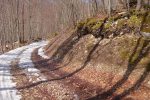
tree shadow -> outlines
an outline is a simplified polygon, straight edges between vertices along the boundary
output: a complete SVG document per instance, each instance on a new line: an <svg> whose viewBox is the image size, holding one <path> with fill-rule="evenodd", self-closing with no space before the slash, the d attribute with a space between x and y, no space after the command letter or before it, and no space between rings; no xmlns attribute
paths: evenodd
<svg viewBox="0 0 150 100"><path fill-rule="evenodd" d="M0 92L3 91L9 90L10 91L16 90L16 88L14 87L3 87L5 88L0 88Z"/></svg>
<svg viewBox="0 0 150 100"><path fill-rule="evenodd" d="M61 34L57 36L52 39L50 43L49 42L47 46L46 44L45 50L48 50L56 41L60 38L62 34Z"/></svg>
<svg viewBox="0 0 150 100"><path fill-rule="evenodd" d="M90 62L91 58L91 57L93 53L99 45L100 42L103 38L102 35L100 35L104 27L105 22L106 24L107 19L107 17L103 22L99 30L97 35L99 35L97 36L102 38L98 40L100 41L98 41L97 42L90 51L85 61L82 66L77 69L76 70L72 72L57 78L47 80L43 80L35 83L33 83L29 85L17 88L17 89L21 90L22 89L31 88L43 83L48 82L60 80L68 78L74 75L83 69L87 66L88 62ZM47 62L51 60L53 61L51 62L56 62L52 59L58 58L57 59L56 61L61 62L62 60L65 56L73 47L80 39L82 37L77 37L77 33L76 35L75 33L71 35L67 40L63 42L52 56L50 59L44 60L43 61L41 60L37 61L39 62L34 62L35 64L37 63L41 63L45 64L45 62ZM54 69L52 70L57 70L61 68L62 67ZM76 37L78 38L75 38Z"/></svg>
<svg viewBox="0 0 150 100"><path fill-rule="evenodd" d="M56 59L60 61L64 58L67 53L73 48L73 44L74 45L81 39L77 37L76 33L73 33L70 37L63 42L54 53L51 58L52 59Z"/></svg>
<svg viewBox="0 0 150 100"><path fill-rule="evenodd" d="M93 53L98 46L101 40L100 39L97 43L96 45L95 43L95 45L90 52L86 60L82 66L74 71L65 75L52 79L40 81L35 83L33 83L29 85L17 88L19 90L23 89L30 88L34 87L43 83L54 81L62 80L70 77L74 75L80 71L85 68L86 64L87 65L91 58L92 53ZM37 62L36 62L34 63L39 63ZM57 69L57 68L55 69L56 71ZM41 62L41 61L40 60L40 62ZM63 65L63 67L64 67L64 66ZM60 68L58 68L58 69L59 69Z"/></svg>
<svg viewBox="0 0 150 100"><path fill-rule="evenodd" d="M49 59L45 59L38 55L38 49L40 48L37 48L32 54L31 58L33 62L33 64L34 64L36 68L40 69L44 68L48 71L53 71L58 70L65 67L70 64L73 58L73 57L74 56L70 55L68 60L67 58L67 61L63 63L60 63L60 62L56 60L56 61Z"/></svg>
<svg viewBox="0 0 150 100"><path fill-rule="evenodd" d="M90 34L92 33L88 33L86 30L86 29L83 28L83 29L79 29L83 31L81 32L79 32L78 28L77 31L73 33L70 37L63 42L52 56L51 59L56 59L60 61L60 63L65 56L73 47L82 37L86 35ZM102 33L102 31L104 27L104 25L108 19L109 18L105 18L103 21L102 25L100 26L96 33L97 34L91 34L97 38L101 37L102 39L104 37ZM84 29L84 33L83 32Z"/></svg>
<svg viewBox="0 0 150 100"><path fill-rule="evenodd" d="M117 89L123 85L128 79L131 74L137 66L142 59L143 58L147 56L149 52L150 48L149 43L150 41L148 40L144 40L141 38L143 37L139 38L135 47L132 53L129 58L126 72L125 73L121 79L116 83L108 90L100 94L99 94L94 97L87 99L90 100L105 100L112 96L113 96L113 95ZM146 77L148 73L146 72L149 72L149 68L145 68L147 69L146 70L141 77L133 87L127 91L124 93L120 95L122 96L118 95L117 98L119 98L120 98L124 96L124 94L128 94L130 90L131 91L132 90L133 91L134 89L131 89L137 87L137 86L139 87L142 82L143 82L145 77ZM148 63L147 67L150 65ZM116 98L114 99L115 100L116 100ZM121 99L117 99L119 100Z"/></svg>
<svg viewBox="0 0 150 100"><path fill-rule="evenodd" d="M146 67L143 73L137 81L136 81L132 87L126 90L125 90L120 94L114 97L112 100L120 100L131 93L132 92L138 89L144 81L148 75L150 71L150 62L149 62Z"/></svg>

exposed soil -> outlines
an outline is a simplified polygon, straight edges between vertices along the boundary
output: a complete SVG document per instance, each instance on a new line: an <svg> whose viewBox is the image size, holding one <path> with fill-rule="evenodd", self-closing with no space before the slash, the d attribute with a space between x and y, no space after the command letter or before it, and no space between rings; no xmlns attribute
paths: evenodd
<svg viewBox="0 0 150 100"><path fill-rule="evenodd" d="M19 58L14 59L12 62L12 66L11 73L14 76L13 81L17 84L16 87L20 92L23 100L149 100L150 96L149 77L149 72L143 67L139 66L132 71L129 75L126 66L120 67L116 62L110 65L111 59L110 61L97 60L101 58L94 58L94 53L101 52L105 49L110 48L112 44L117 43L120 39L120 38L109 41L103 39L100 43L90 35L84 37L80 39L64 57L63 60L51 59L45 59L38 55L38 51L39 47L32 52L32 56L31 58L35 66L34 67L40 70L40 75L45 76L47 80L34 81L37 77L31 76L29 77L26 73L27 69L23 69L19 67ZM103 57L102 59L108 60L108 56L104 56L104 54L100 53ZM98 42L98 47L96 50L94 47ZM73 58L70 58L69 54L73 54ZM117 58L112 60L117 61L116 59L120 59L118 55ZM93 49L97 51L90 53ZM78 50L83 50L79 53L78 55ZM100 49L99 46L103 47L103 49ZM89 38L91 41L90 43L88 42ZM91 60L87 60L88 57ZM79 57L78 61L76 59ZM113 48L110 50L114 50ZM32 81L30 81L31 79L32 77ZM84 62L89 61L86 63Z"/></svg>
<svg viewBox="0 0 150 100"><path fill-rule="evenodd" d="M149 72L146 67L143 66L147 65L147 62L143 63L143 60L139 61L135 69L133 66L133 69L128 66L131 66L129 62L130 56L133 52L132 51L136 52L134 50L139 38L133 35L125 35L117 37L113 39L105 39L101 41L92 53L90 52L97 42L94 41L99 41L95 37L95 40L91 35L87 35L87 36L82 37L78 42L74 44L71 50L68 50L68 52L63 58L59 63L54 60L55 61L50 60L44 61L44 65L46 62L46 68L48 65L50 70L56 69L52 72L56 73L61 76L65 75L69 73L73 73L73 76L69 77L71 80L71 77L77 77L77 80L83 80L91 84L95 87L99 86L100 90L95 93L91 92L93 96L98 95L96 96L90 99L90 100L94 100L117 99L117 98L126 100L149 100L150 96L149 91L150 91L149 87L149 76L150 78ZM86 61L88 57L90 58L85 66L75 73L74 72L82 67L82 66ZM122 49L129 52L127 57L124 57ZM46 50L46 54L50 56L48 53L53 47L49 46ZM148 47L145 46L145 49L143 49L143 52L145 52ZM58 41L63 45L64 41ZM40 59L42 59L43 58L39 58L39 64L36 65L40 65ZM56 46L55 50L56 52L58 48ZM88 87L91 87L87 84L84 84ZM94 42L89 43L89 41L93 41ZM140 44L139 47L137 48L140 48ZM89 56L90 53L92 54ZM87 97L90 98L90 96ZM52 64L55 63L57 64Z"/></svg>
<svg viewBox="0 0 150 100"><path fill-rule="evenodd" d="M45 53L50 59L45 59L41 57L38 53L40 48L36 48L33 46L34 51L28 50L30 51L26 53L32 53L31 58L29 55L25 60L30 62L25 62L28 66L24 68L20 66L21 56L26 49L23 50L18 56L18 57L11 60L11 73L13 76L13 81L17 87L13 87L18 90L22 97L22 100L149 100L150 98L150 39L139 34L134 34L138 31L139 25L133 21L139 18L134 15L130 17L125 15L125 16L121 15L112 17L114 21L112 23L111 18L106 18L106 17L102 20L89 19L83 23L78 24L76 29L66 33L58 35L50 41L48 45L44 47ZM122 21L121 25L118 26L119 21ZM31 68L29 72L29 67L33 67L33 69ZM40 45L36 47L40 47Z"/></svg>
<svg viewBox="0 0 150 100"><path fill-rule="evenodd" d="M77 95L78 95L81 100L84 100L102 91L102 90L99 86L95 86L89 82L85 81L87 80L81 79L77 76L73 75L72 77L71 73L72 75L72 72L68 72L64 70L63 71L63 67L69 67L66 65L60 65L57 63L55 63L50 60L44 59L37 55L38 51L38 49L36 49L34 53L33 51L32 58L32 59L37 69L38 68L41 72L41 73L45 75L48 79L50 81L57 81L64 85L69 87L70 90L74 90ZM71 74L71 78L70 76Z"/></svg>

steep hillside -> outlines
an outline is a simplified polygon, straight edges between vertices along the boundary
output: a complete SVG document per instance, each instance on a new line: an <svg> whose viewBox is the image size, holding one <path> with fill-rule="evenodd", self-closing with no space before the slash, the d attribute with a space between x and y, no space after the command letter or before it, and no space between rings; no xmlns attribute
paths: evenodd
<svg viewBox="0 0 150 100"><path fill-rule="evenodd" d="M6 53L0 56L0 100L21 100L19 99L27 100L85 100L149 100L150 96L150 52L150 38L149 25L150 13L148 12L142 11L140 12L131 12L131 14L124 13L114 14L114 16L107 18L105 15L101 18L97 17L93 18L88 18L87 20L79 22L74 29L69 29L62 33L58 35L49 42L45 41L36 42L26 46L21 47Z"/></svg>
<svg viewBox="0 0 150 100"><path fill-rule="evenodd" d="M70 78L74 76L78 77L77 81L84 80L94 86L90 91L87 84L84 89L82 89L86 94L85 98L83 95L82 99L100 100L111 99L119 100L124 98L124 100L148 100L150 97L150 77L149 73L150 69L150 36L150 21L150 13L142 11L137 13L131 12L131 15L124 13L117 14L110 18L105 17L103 18L90 18L84 21L80 22L72 32L67 32L52 39L50 43L45 47L45 54L50 57L51 63L57 63L57 66L54 64L54 72L58 70L67 74L61 74L62 78L66 78L66 77ZM101 88L97 90L96 87ZM84 91L86 88L88 92Z"/></svg>

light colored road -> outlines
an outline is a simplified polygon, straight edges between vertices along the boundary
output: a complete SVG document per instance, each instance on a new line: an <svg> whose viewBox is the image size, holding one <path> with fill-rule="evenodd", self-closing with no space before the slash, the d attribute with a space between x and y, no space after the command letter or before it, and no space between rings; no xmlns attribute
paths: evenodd
<svg viewBox="0 0 150 100"><path fill-rule="evenodd" d="M40 81L44 80L42 81L46 80L46 78L40 74L40 71L34 67L34 65L31 59L32 53L35 49L41 47L42 45L42 47L46 44L48 43L46 42L43 42L39 43L35 43L30 45L29 48L28 48L21 54L20 54L18 58L20 59L19 64L19 66L20 68L26 70L24 71L27 77L28 76L29 77L29 81L32 83L36 83L36 82Z"/></svg>
<svg viewBox="0 0 150 100"><path fill-rule="evenodd" d="M38 50L38 55L45 59L46 59L50 58L46 55L45 56L43 48L48 42L46 41L41 41L43 42L38 42L31 44L27 46L24 46L20 48L13 50L0 56L0 100L19 100L27 97L24 95L25 91L20 91L16 89L16 82L15 84L14 79L16 80L17 78L13 76L15 73L12 75L11 64L17 60L15 59L19 59L18 64L18 69L19 67L26 76L28 80L29 78L29 83L36 83L40 81L47 80L47 77L42 74L40 70L36 68L32 60L32 56L31 58L33 51L37 48L41 48L39 49ZM75 91L69 89L69 87L64 85L63 83L59 82L52 81L47 84L41 85L41 91L44 86L49 90L49 91L52 97L53 97L57 100L79 100L78 96L75 92ZM33 96L40 92L30 93L31 95L32 96ZM53 77L49 76L51 80ZM57 76L57 75L58 74L54 75ZM20 80L20 79L21 78L17 79ZM31 92L30 89L29 91ZM24 85L23 83L22 85ZM44 89L43 91L45 91ZM48 96L50 96L49 94Z"/></svg>
<svg viewBox="0 0 150 100"><path fill-rule="evenodd" d="M24 60L25 61L27 57L28 55L29 57L29 51L31 51L35 48L41 47L42 46L46 44L48 42L42 41L41 42L37 42L29 45L28 46L24 46L20 48L18 48L9 52L6 53L2 55L0 55L0 100L19 100L21 99L21 95L20 97L18 90L14 87L16 87L16 85L12 80L13 77L12 76L10 72L11 68L10 69L11 63L14 59L15 59L19 57L23 51L25 52L24 57L25 57Z"/></svg>

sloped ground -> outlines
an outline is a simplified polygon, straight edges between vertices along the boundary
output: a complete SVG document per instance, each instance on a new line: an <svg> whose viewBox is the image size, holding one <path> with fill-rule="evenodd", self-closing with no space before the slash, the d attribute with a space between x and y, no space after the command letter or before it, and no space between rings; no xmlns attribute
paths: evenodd
<svg viewBox="0 0 150 100"><path fill-rule="evenodd" d="M109 100L113 99L118 100L149 100L150 96L149 73L149 65L146 63L149 62L149 59L141 62L138 66L134 67L127 65L130 63L125 60L129 56L138 51L131 52L135 49L134 47L140 44L138 50L142 50L142 53L146 52L149 47L149 40L144 40L140 38L133 35L124 35L111 39L104 39L102 40L91 35L85 35L78 41L74 45L66 54L62 60L56 58L51 60L51 56L44 55L43 45L46 45L46 42L33 44L18 49L18 51L14 50L16 56L12 57L8 66L9 73L7 73L2 68L3 75L2 73L1 78L8 77L7 80L11 81L11 84L16 84L4 89L1 84L0 96L1 100L14 100L12 99L19 100L19 99L28 100L83 100L87 99L92 100ZM121 55L124 49L128 51L127 47L130 48L131 54ZM13 55L9 52L6 58ZM1 82L3 85L6 79L3 79ZM47 50L52 47L52 43L50 43L49 47ZM144 45L144 49L140 49L142 44ZM53 52L57 51L58 46ZM146 56L150 53L147 53L143 56ZM1 67L6 68L3 64ZM128 44L127 40L131 40ZM60 41L60 45L64 42ZM108 55L104 55L105 52ZM136 57L133 59L137 59Z"/></svg>
<svg viewBox="0 0 150 100"><path fill-rule="evenodd" d="M44 42L40 42L38 43L34 43L27 46L26 46L19 48L16 49L4 54L0 56L0 99L3 100L17 100L21 98L20 93L16 88L16 83L12 81L13 76L16 73L12 74L14 73L11 73L12 67L11 69L11 64L16 60L18 60L18 56L22 54L25 50L26 52L26 49L39 47L44 45L46 43ZM19 75L20 74L16 75L19 76Z"/></svg>
<svg viewBox="0 0 150 100"><path fill-rule="evenodd" d="M63 51L61 52L59 56L63 56L63 60L58 59L58 60L50 61L46 61L52 69L52 72L56 73L62 77L58 77L59 81L63 78L69 77L70 81L72 77L78 77L77 80L80 80L79 84L82 84L82 80L84 80L88 83L93 84L91 85L95 88L87 88L91 86L87 84L83 84L85 86L87 91L90 91L88 95L85 91L84 93L88 96L84 98L84 97L81 99L98 100L117 99L138 100L148 100L150 97L149 91L150 87L149 72L149 59L150 53L149 49L150 47L149 40L143 38L139 38L138 36L128 34L126 35L121 35L115 38L111 39L105 39L101 40L96 38L91 35L88 35L84 36L76 43L74 45L71 49L67 47L68 53L62 53ZM50 66L53 62L55 62L57 61L57 65ZM51 50L50 46L47 50ZM56 48L56 53L59 48L59 45L57 50ZM65 41L62 41L62 45L63 43ZM60 55L62 54L67 54L65 55ZM66 65L64 66L59 66L61 65ZM44 67L47 67L47 63L46 66ZM59 61L60 64L58 64ZM64 81L67 79L63 80ZM89 90L91 89L92 91Z"/></svg>
<svg viewBox="0 0 150 100"><path fill-rule="evenodd" d="M139 36L134 34L135 30L135 24L129 23L130 27L126 26L128 22L133 21L136 25L140 22L136 16L132 16L128 19L124 18L121 19L121 23L123 19L123 24L118 28L118 22L112 22L107 19L103 22L101 20L89 19L88 22L81 23L76 30L65 34L61 34L52 39L48 44L44 41L31 44L17 49L0 56L0 69L0 100L20 100L18 99L26 100L90 100L149 100L150 96L150 54L150 41L148 37Z"/></svg>

